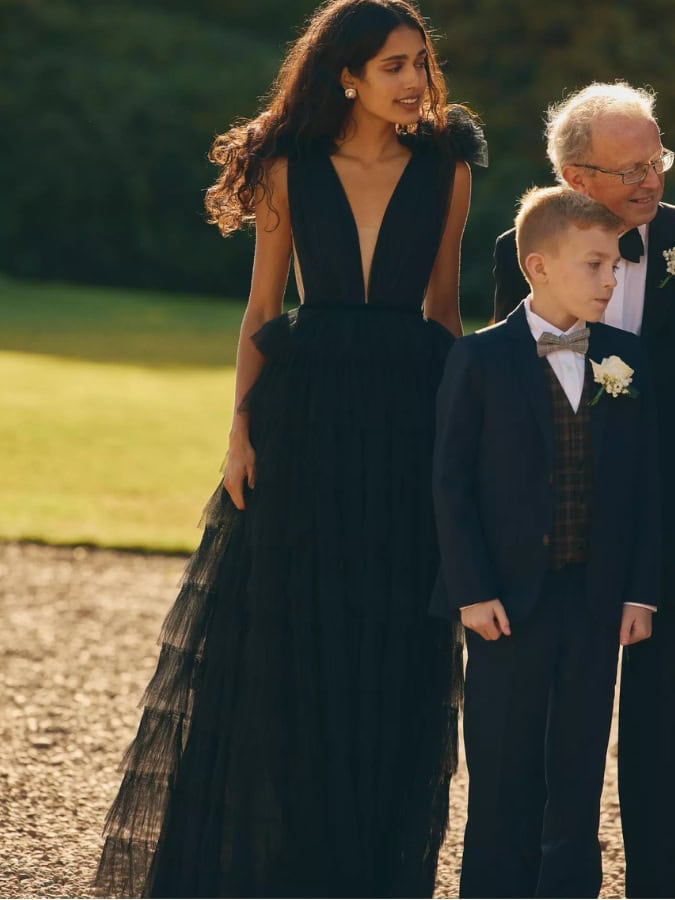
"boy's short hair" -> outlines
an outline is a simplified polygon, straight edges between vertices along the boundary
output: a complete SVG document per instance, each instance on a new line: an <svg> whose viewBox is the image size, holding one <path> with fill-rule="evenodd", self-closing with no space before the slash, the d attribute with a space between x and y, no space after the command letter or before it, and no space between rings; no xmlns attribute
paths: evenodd
<svg viewBox="0 0 675 900"><path fill-rule="evenodd" d="M595 226L607 231L619 231L623 221L608 209L589 197L583 194L566 187L557 186L545 188L533 187L520 197L515 223L517 252L519 264L524 276L530 280L524 262L530 253L551 249L551 245L572 225L582 229Z"/></svg>

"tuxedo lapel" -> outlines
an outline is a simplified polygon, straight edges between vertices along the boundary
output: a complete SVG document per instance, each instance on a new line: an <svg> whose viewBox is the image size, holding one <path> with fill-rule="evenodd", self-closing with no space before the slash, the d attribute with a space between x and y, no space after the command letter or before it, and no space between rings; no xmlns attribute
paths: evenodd
<svg viewBox="0 0 675 900"><path fill-rule="evenodd" d="M667 322L670 304L675 301L675 279L671 279L663 288L659 286L667 274L663 251L675 247L675 216L670 208L660 205L655 217L649 226L648 232L647 265L644 304L641 335L647 338L658 334Z"/></svg>
<svg viewBox="0 0 675 900"><path fill-rule="evenodd" d="M586 366L586 378L590 379L589 402L593 400L600 386L593 379L591 360L599 364L605 358L613 354L607 344L605 330L596 328L592 322L589 326L590 331L589 342L589 348ZM601 396L597 403L590 407L590 412L593 456L596 476L599 470L606 425L607 403L608 398Z"/></svg>
<svg viewBox="0 0 675 900"><path fill-rule="evenodd" d="M514 367L518 375L523 393L527 398L541 431L549 456L553 458L554 448L553 424L550 391L542 367L541 361L537 355L536 344L528 325L523 301L509 316L504 326L505 332L510 339L511 356Z"/></svg>
<svg viewBox="0 0 675 900"><path fill-rule="evenodd" d="M554 457L554 440L552 410L550 391L526 317L524 304L522 302L507 319L504 328L511 341L511 352L512 362L518 375L522 391L527 398L541 431L549 456ZM613 353L607 342L607 331L590 324L589 349L586 366L586 378L590 379L588 395L589 401L593 399L599 385L594 382L590 360L598 362ZM596 475L600 464L605 433L607 405L602 396L598 403L590 407L590 411L594 464Z"/></svg>

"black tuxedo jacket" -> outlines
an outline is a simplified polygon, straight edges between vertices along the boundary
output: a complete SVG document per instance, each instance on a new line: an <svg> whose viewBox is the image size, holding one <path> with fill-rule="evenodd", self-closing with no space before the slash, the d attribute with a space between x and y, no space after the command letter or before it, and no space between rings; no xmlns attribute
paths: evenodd
<svg viewBox="0 0 675 900"><path fill-rule="evenodd" d="M648 259L641 336L648 360L655 393L658 422L661 466L661 495L663 534L662 580L662 608L675 609L675 468L675 391L673 373L675 358L675 278L671 278L662 289L659 285L667 274L663 251L675 247L675 206L661 203L655 217L649 225L647 247ZM530 291L518 265L515 240L515 230L511 229L500 236L496 242L494 256L495 295L494 300L494 315L497 322L503 320Z"/></svg>
<svg viewBox="0 0 675 900"><path fill-rule="evenodd" d="M442 570L433 595L431 612L446 617L462 606L499 597L513 623L525 620L537 601L550 560L550 534L553 518L552 474L554 462L554 442L550 388L521 304L503 323L456 341L449 355L437 398L437 434L433 465L433 487ZM625 600L657 605L660 554L656 433L652 388L641 343L633 334L600 324L591 324L588 358L597 361L616 354L635 370L633 384L639 393L638 398L603 396L591 409L594 473L587 583L589 601L594 612L611 627L617 627Z"/></svg>

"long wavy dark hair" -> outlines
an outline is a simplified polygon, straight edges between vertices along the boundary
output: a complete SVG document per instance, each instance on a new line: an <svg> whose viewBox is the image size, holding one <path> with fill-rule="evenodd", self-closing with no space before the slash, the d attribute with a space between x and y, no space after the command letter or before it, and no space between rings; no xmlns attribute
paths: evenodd
<svg viewBox="0 0 675 900"><path fill-rule="evenodd" d="M402 25L417 29L425 43L428 90L420 120L430 132L439 134L445 129L447 96L445 84L425 22L415 7L405 0L327 0L313 14L305 31L290 48L270 92L266 108L253 119L236 125L216 138L209 154L210 161L222 168L219 177L206 193L205 204L209 223L216 224L225 237L253 217L255 206L264 196L270 204L269 190L265 181L265 162L275 157L288 157L322 147L328 150L334 147L336 138L344 134L350 114L351 104L345 97L339 77L345 67L356 77L361 77L365 66L380 50L393 30Z"/></svg>

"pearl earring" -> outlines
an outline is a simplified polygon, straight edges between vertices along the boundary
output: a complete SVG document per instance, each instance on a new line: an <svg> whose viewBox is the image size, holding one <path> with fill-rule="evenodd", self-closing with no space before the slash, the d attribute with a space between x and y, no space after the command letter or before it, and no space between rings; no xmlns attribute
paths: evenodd
<svg viewBox="0 0 675 900"><path fill-rule="evenodd" d="M344 92L345 96L348 100L353 100L357 97L357 93L356 89L349 87L351 88L346 88Z"/></svg>

